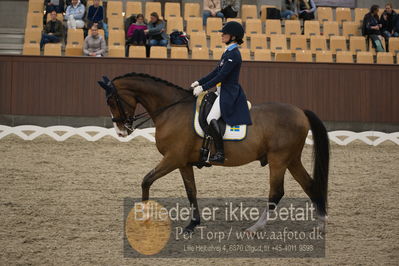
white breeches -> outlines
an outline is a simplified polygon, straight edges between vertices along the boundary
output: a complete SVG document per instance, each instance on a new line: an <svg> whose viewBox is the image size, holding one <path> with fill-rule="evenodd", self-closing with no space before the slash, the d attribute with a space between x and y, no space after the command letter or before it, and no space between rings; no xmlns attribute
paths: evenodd
<svg viewBox="0 0 399 266"><path fill-rule="evenodd" d="M218 120L221 116L220 102L220 98L219 94L221 93L217 93L218 97L216 98L214 103L210 111L210 112L207 117L207 123L210 124L210 122L214 119Z"/></svg>
<svg viewBox="0 0 399 266"><path fill-rule="evenodd" d="M83 20L75 20L73 16L74 15L70 15L67 22L68 28L72 28L74 29L79 28L77 29L84 28L85 24Z"/></svg>

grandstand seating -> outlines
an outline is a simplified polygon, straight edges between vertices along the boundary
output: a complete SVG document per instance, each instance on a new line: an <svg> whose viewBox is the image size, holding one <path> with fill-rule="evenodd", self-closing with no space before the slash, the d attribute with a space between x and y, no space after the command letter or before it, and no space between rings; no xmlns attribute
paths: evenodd
<svg viewBox="0 0 399 266"><path fill-rule="evenodd" d="M59 43L47 43L44 47L44 55L47 56L61 56L61 44Z"/></svg>
<svg viewBox="0 0 399 266"><path fill-rule="evenodd" d="M188 51L186 47L172 47L171 50L171 58L174 59L188 59Z"/></svg>
<svg viewBox="0 0 399 266"><path fill-rule="evenodd" d="M184 19L186 20L191 17L200 17L200 4L198 3L185 3L184 6Z"/></svg>
<svg viewBox="0 0 399 266"><path fill-rule="evenodd" d="M271 51L270 50L266 50L262 49L263 50L257 49L259 50L255 50L254 55L254 60L257 61L272 61L271 55Z"/></svg>
<svg viewBox="0 0 399 266"><path fill-rule="evenodd" d="M357 53L357 63L368 64L372 64L374 63L373 54L370 52L364 52L362 51Z"/></svg>
<svg viewBox="0 0 399 266"><path fill-rule="evenodd" d="M394 64L394 58L392 54L387 52L380 52L378 53L377 54L377 64Z"/></svg>
<svg viewBox="0 0 399 266"><path fill-rule="evenodd" d="M354 62L353 57L353 53L349 51L338 51L336 55L336 62L339 63L352 63Z"/></svg>
<svg viewBox="0 0 399 266"><path fill-rule="evenodd" d="M129 17L134 14L137 15L137 14L141 14L143 13L142 6L142 2L138 2L134 1L135 2L127 1L126 4L126 8L125 17Z"/></svg>
<svg viewBox="0 0 399 266"><path fill-rule="evenodd" d="M192 59L205 59L205 60L209 59L209 49L206 47L194 47L192 50Z"/></svg>
<svg viewBox="0 0 399 266"><path fill-rule="evenodd" d="M324 50L322 51L316 51L316 62L325 63L331 63L333 62L333 58L332 53L333 52Z"/></svg>
<svg viewBox="0 0 399 266"><path fill-rule="evenodd" d="M274 20L276 19L271 20L267 19L265 25L266 23L266 35L269 36L275 34L282 34L281 25L281 24L280 20Z"/></svg>
<svg viewBox="0 0 399 266"><path fill-rule="evenodd" d="M180 18L181 16L181 10L180 3L167 2L166 4L165 2L165 19L168 20L171 18Z"/></svg>
<svg viewBox="0 0 399 266"><path fill-rule="evenodd" d="M333 19L333 15L332 8L330 7L318 7L317 10L317 14L318 20L322 23L326 22L327 21L332 21Z"/></svg>
<svg viewBox="0 0 399 266"><path fill-rule="evenodd" d="M162 46L152 46L150 50L150 58L167 58L167 48Z"/></svg>
<svg viewBox="0 0 399 266"><path fill-rule="evenodd" d="M311 51L305 50L299 50L295 52L295 58L297 62L313 62L312 53Z"/></svg>
<svg viewBox="0 0 399 266"><path fill-rule="evenodd" d="M130 46L129 49L129 57L132 58L146 58L146 50L145 46Z"/></svg>
<svg viewBox="0 0 399 266"><path fill-rule="evenodd" d="M243 22L245 22L249 19L256 19L258 18L257 13L257 6L255 5L247 5L243 4L241 8L241 18Z"/></svg>

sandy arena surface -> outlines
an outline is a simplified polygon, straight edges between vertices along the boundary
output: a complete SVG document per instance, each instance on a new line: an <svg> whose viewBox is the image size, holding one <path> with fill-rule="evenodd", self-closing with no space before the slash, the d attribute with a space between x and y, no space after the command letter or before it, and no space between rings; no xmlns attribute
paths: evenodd
<svg viewBox="0 0 399 266"><path fill-rule="evenodd" d="M79 264L124 265L185 265L189 264L206 265L214 264L221 265L270 265L303 264L398 265L399 259L399 162L399 146L387 143L374 147L359 143L344 146L332 145L332 156L329 189L329 217L325 259L247 259L135 259L123 257L123 197L141 197L141 182L144 175L155 166L161 157L154 144L142 138L138 138L128 143L121 143L108 137L96 142L89 142L77 137L71 138L64 142L57 142L47 137L40 137L32 141L24 141L15 136L8 136L0 141L0 265L31 264L44 264L75 265ZM261 168L258 161L238 168L213 167L209 169L195 170L199 197L266 197L268 192L268 168ZM185 197L184 185L177 170L154 183L150 194L158 197ZM304 192L287 171L285 182L285 195L289 197L305 197ZM306 145L303 157L307 170L311 172L311 146Z"/></svg>

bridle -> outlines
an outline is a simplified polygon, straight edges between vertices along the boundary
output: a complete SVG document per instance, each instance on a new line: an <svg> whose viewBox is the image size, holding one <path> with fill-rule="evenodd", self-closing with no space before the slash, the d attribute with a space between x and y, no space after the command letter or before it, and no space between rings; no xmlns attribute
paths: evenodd
<svg viewBox="0 0 399 266"><path fill-rule="evenodd" d="M110 106L109 102L112 97L115 101L120 117L116 118L112 117L112 122L119 123L123 123L124 127L132 132L139 127L152 118L154 118L166 110L178 104L186 102L185 100L192 97L192 95L188 95L173 103L166 106L160 108L151 113L146 111L137 115L131 115L126 112L124 105L128 106L129 108L134 109L134 107L121 97L117 92L117 91L111 81L108 85L112 86L112 90L107 94L106 99L107 105ZM134 122L142 118L146 117L147 115L148 117L139 123L134 126L133 125Z"/></svg>

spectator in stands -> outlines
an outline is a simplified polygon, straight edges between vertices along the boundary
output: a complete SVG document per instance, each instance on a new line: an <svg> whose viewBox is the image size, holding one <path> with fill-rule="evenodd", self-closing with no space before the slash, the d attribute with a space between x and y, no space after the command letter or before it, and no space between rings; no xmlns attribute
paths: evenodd
<svg viewBox="0 0 399 266"><path fill-rule="evenodd" d="M316 10L316 6L313 0L299 0L297 4L297 11L298 9L299 18L304 20L312 20L315 18L314 14Z"/></svg>
<svg viewBox="0 0 399 266"><path fill-rule="evenodd" d="M51 13L53 10L57 12L55 13L63 13L64 9L64 0L45 0L46 12L47 13Z"/></svg>
<svg viewBox="0 0 399 266"><path fill-rule="evenodd" d="M211 16L214 17L218 17L223 19L224 17L223 13L221 11L221 0L204 0L203 3L203 25L206 26L207 18Z"/></svg>
<svg viewBox="0 0 399 266"><path fill-rule="evenodd" d="M281 18L284 19L296 19L297 17L297 5L296 0L282 0L281 3Z"/></svg>
<svg viewBox="0 0 399 266"><path fill-rule="evenodd" d="M100 6L100 0L94 0L92 5L88 8L87 19L87 27L90 28L91 28L93 24L97 24L97 28L99 29L103 29L103 27L104 21L103 23L104 17L104 10L103 6Z"/></svg>
<svg viewBox="0 0 399 266"><path fill-rule="evenodd" d="M139 45L145 45L147 39L146 34L144 31L148 29L148 28L145 22L144 23L144 18L143 14L138 14L136 18L136 22L131 24L129 27L127 35L128 39L128 44Z"/></svg>
<svg viewBox="0 0 399 266"><path fill-rule="evenodd" d="M50 19L45 26L43 31L41 40L40 45L41 49L47 43L56 43L60 42L63 35L63 25L61 21L57 19L57 14L55 10L53 10L50 14Z"/></svg>
<svg viewBox="0 0 399 266"><path fill-rule="evenodd" d="M85 38L84 47L84 55L88 56L99 57L104 56L104 55L106 51L106 44L105 40L98 32L98 27L94 24L91 28L91 34L89 35Z"/></svg>
<svg viewBox="0 0 399 266"><path fill-rule="evenodd" d="M168 37L165 31L165 22L160 19L158 14L156 12L152 12L150 18L150 22L148 25L148 29L144 30L144 34L145 33L148 35L149 39L149 45L152 46L167 46L168 42Z"/></svg>
<svg viewBox="0 0 399 266"><path fill-rule="evenodd" d="M68 28L74 28L72 29L80 28L84 28L85 24L83 20L83 19L85 12L85 7L81 2L80 4L80 0L72 0L70 5L67 8L66 13L67 25L68 23Z"/></svg>
<svg viewBox="0 0 399 266"><path fill-rule="evenodd" d="M388 47L390 37L398 37L399 35L399 34L394 32L394 24L397 16L396 12L392 9L392 4L388 3L385 6L385 10L381 16L380 18L380 22L382 26L381 31L382 34L385 39L386 43L386 47Z"/></svg>
<svg viewBox="0 0 399 266"><path fill-rule="evenodd" d="M382 25L380 24L378 15L379 11L379 6L377 5L372 5L370 9L370 12L366 14L363 20L362 33L365 37L366 36L372 40L373 45L378 53L379 52L383 52L384 50L382 44L382 38L381 31Z"/></svg>
<svg viewBox="0 0 399 266"><path fill-rule="evenodd" d="M238 0L222 0L222 8L221 12L223 13L224 18L236 18L240 9L240 1Z"/></svg>

